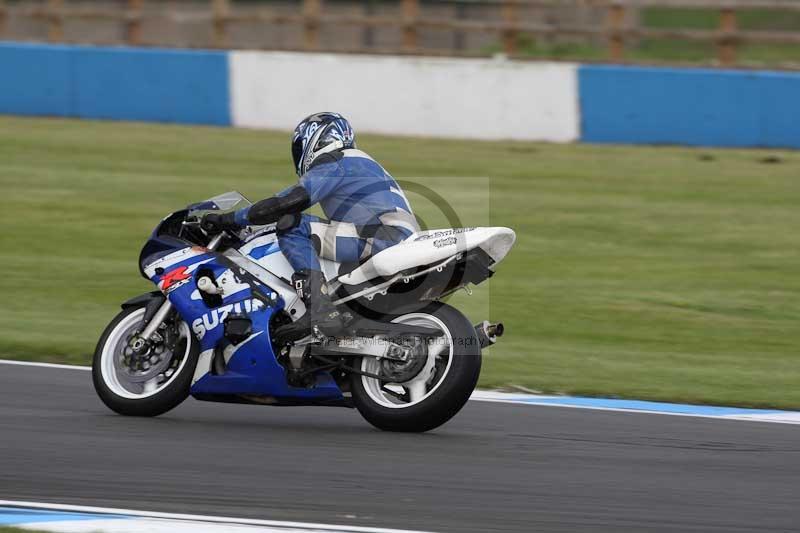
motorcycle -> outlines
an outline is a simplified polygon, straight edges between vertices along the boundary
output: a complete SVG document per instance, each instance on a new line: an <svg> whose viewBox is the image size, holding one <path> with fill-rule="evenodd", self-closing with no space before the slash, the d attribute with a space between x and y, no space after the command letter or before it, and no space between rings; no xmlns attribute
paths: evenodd
<svg viewBox="0 0 800 533"><path fill-rule="evenodd" d="M190 395L199 400L276 405L318 405L354 407L375 427L390 431L425 432L446 423L463 407L477 384L481 366L481 353L503 334L503 326L486 321L473 326L461 312L441 300L450 293L488 279L513 245L516 233L504 227L464 228L422 231L356 265L321 259L329 296L348 319L340 334L328 338L313 326L303 338L281 338L279 327L301 319L306 310L291 282L293 270L279 249L276 224L210 235L199 226L203 213L235 210L252 204L238 192L231 192L171 213L159 223L139 254L140 273L157 286L158 290L129 299L104 331L95 350L92 369L95 390L106 406L122 415L157 416L174 408Z"/></svg>

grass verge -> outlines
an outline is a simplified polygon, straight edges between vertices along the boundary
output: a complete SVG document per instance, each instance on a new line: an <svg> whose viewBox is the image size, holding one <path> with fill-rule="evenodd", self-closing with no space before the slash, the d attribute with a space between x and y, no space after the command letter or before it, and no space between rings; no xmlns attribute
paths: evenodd
<svg viewBox="0 0 800 533"><path fill-rule="evenodd" d="M800 209L800 152L474 142L362 136L359 143L399 178L423 176L456 207L489 202L491 223L515 228L519 241L494 278L469 297L461 293L453 299L475 321L489 318L506 322L508 335L486 355L481 385L491 387L515 384L539 390L660 400L800 408L800 365L798 361L800 302ZM136 260L140 246L160 217L182 205L235 188L254 198L264 197L293 182L286 133L122 123L0 117L0 252L3 310L0 314L0 351L1 357L87 364L100 332L126 298L152 289L139 275ZM478 197L457 176L486 176L490 185L489 199Z"/></svg>

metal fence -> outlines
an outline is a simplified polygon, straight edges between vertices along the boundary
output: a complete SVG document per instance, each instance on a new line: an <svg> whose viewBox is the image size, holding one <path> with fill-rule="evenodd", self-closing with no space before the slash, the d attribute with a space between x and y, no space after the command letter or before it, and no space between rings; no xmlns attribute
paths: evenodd
<svg viewBox="0 0 800 533"><path fill-rule="evenodd" d="M175 28L186 24L207 26L207 32L187 46L213 48L242 47L234 38L242 25L261 29L265 32L291 29L299 38L288 44L244 47L299 50L438 55L487 55L501 51L510 57L520 57L520 37L536 39L582 38L604 48L607 60L623 62L632 44L641 39L658 39L715 43L716 63L722 66L736 66L740 47L747 44L800 44L800 32L782 31L743 30L737 23L737 13L744 9L800 11L800 2L796 0L388 0L349 1L350 6L362 9L342 10L340 1L306 0L268 2L217 0L199 0L191 2L130 0L83 2L72 0L17 1L0 0L0 39L20 38L10 25L34 20L46 26L43 38L50 42L76 42L108 44L108 40L94 35L92 31L83 31L79 37L66 38L65 25L80 20L84 25L113 23L121 29L121 37L111 44L174 46L167 36L171 29L145 37L147 26L167 21ZM643 27L632 14L649 7L713 9L719 11L719 26L715 29L671 29ZM533 9L551 9L590 13L581 20L551 20L523 16ZM319 36L333 28L342 36L360 31L361 39L338 39L350 43L335 47L323 42ZM498 46L469 49L463 46L464 35L484 35ZM450 34L449 46L427 46L423 33ZM387 43L376 42L375 32L393 31L398 37ZM482 8L478 16L464 17L464 8ZM441 6L453 8L443 13Z"/></svg>

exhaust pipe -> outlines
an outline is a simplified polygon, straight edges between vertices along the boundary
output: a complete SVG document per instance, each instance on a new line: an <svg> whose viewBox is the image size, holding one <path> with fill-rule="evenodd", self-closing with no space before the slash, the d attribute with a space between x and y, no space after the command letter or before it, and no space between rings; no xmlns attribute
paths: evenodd
<svg viewBox="0 0 800 533"><path fill-rule="evenodd" d="M474 328L480 344L481 348L484 349L496 343L498 338L502 336L504 332L504 327L502 323L493 324L488 321L483 321L483 322L475 325Z"/></svg>

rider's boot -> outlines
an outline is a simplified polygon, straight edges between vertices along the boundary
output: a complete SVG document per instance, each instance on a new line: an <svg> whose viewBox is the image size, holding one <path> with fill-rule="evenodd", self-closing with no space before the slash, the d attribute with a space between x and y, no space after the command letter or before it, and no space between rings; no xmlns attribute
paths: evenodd
<svg viewBox="0 0 800 533"><path fill-rule="evenodd" d="M313 332L314 326L322 334L330 336L340 332L343 326L345 317L336 309L327 293L327 288L323 273L315 270L302 270L293 274L292 281L295 289L305 305L306 313L295 322L279 327L276 332L278 336L295 339L301 338Z"/></svg>

